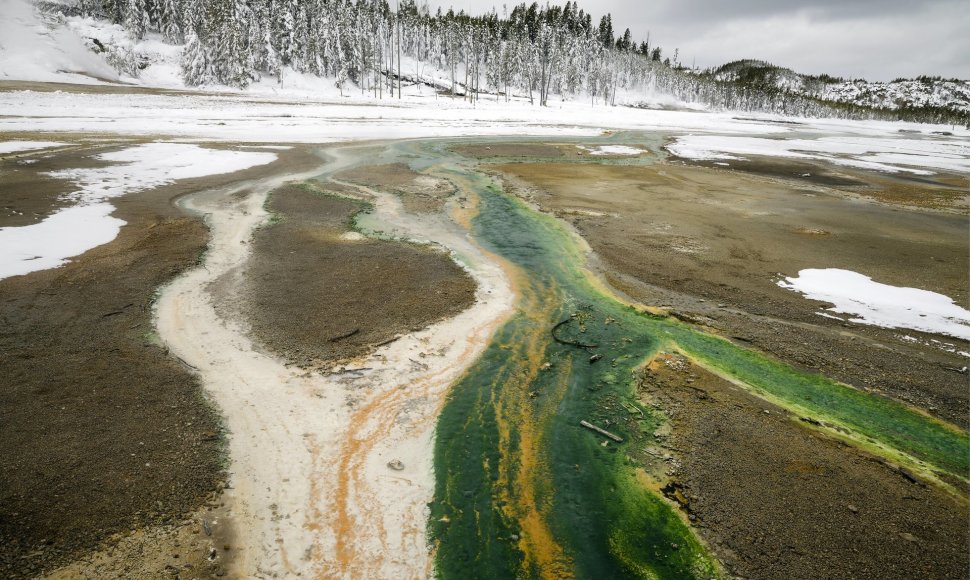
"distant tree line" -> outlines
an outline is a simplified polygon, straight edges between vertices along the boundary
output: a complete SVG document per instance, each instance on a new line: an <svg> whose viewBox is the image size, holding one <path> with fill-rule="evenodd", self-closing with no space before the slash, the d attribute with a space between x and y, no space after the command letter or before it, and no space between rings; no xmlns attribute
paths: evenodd
<svg viewBox="0 0 970 580"><path fill-rule="evenodd" d="M571 0L560 6L521 3L501 16L494 10L478 17L451 10L432 13L412 0L404 0L393 8L384 0L101 0L81 0L87 12L101 14L126 27L138 39L148 32L160 32L170 42L187 44L181 68L187 85L218 83L241 88L266 75L280 75L285 68L334 79L338 88L372 93L377 97L399 95L403 82L443 83L451 94L476 101L485 93L508 100L513 93L528 97L533 102L545 106L553 94L568 98L583 95L597 102L613 103L618 90L649 89L662 51L646 42L635 43L629 30L616 37L610 14L596 22ZM446 71L446 77L431 79L434 71Z"/></svg>
<svg viewBox="0 0 970 580"><path fill-rule="evenodd" d="M358 91L380 97L400 97L403 86L417 82L473 102L485 96L496 100L520 96L537 105L547 105L554 94L563 99L587 98L591 103L615 104L618 92L628 99L642 93L645 101L656 92L719 109L772 112L792 115L855 118L905 118L937 121L946 115L939 112L882 110L826 101L742 79L720 80L713 75L693 74L680 66L677 51L665 58L661 47L635 41L629 28L617 36L609 13L597 21L571 0L562 5L519 4L500 16L495 9L478 16L439 10L434 12L412 0L402 0L393 7L385 0L78 0L80 12L105 17L124 26L135 39L156 31L171 43L186 44L181 64L184 81L191 86L215 83L241 88L269 74L283 80L284 69L331 78L341 91Z"/></svg>

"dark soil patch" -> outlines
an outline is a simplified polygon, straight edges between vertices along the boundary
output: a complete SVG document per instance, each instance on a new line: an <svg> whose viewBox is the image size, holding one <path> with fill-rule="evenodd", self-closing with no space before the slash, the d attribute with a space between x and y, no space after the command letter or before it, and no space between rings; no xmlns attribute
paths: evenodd
<svg viewBox="0 0 970 580"><path fill-rule="evenodd" d="M883 462L810 430L806 424L676 355L661 355L645 372L640 395L669 411L673 430L668 445L675 473L666 491L680 505L732 575L747 578L963 578L970 567L967 505L933 488L913 482Z"/></svg>
<svg viewBox="0 0 970 580"><path fill-rule="evenodd" d="M486 144L468 144L454 145L449 148L462 156L480 159L491 158L510 158L514 157L533 158L555 158L562 157L563 153L560 148L554 145L538 143L503 143L497 142Z"/></svg>
<svg viewBox="0 0 970 580"><path fill-rule="evenodd" d="M16 80L5 80L0 82L0 91L15 91L58 92L86 94L147 94L180 96L189 95L196 96L201 94L205 95L224 96L224 94L172 89L162 89L122 84L93 84L87 85L83 84Z"/></svg>
<svg viewBox="0 0 970 580"><path fill-rule="evenodd" d="M475 282L445 254L430 247L371 239L347 240L340 237L351 230L351 218L363 208L362 203L321 193L308 185L288 185L273 192L267 207L278 216L278 222L259 231L254 238L254 254L246 271L249 287L244 309L256 339L299 366L328 366L363 354L402 333L420 329L440 319L459 313L474 302Z"/></svg>
<svg viewBox="0 0 970 580"><path fill-rule="evenodd" d="M688 165L728 171L732 170L753 175L784 179L790 182L792 187L808 184L836 188L848 195L863 196L890 205L935 209L965 214L970 193L967 188L967 181L952 175L942 174L923 176L902 172L892 174L876 171L869 171L848 167L836 167L819 162L774 159L755 156L751 158L721 161L711 160L694 160L671 157Z"/></svg>
<svg viewBox="0 0 970 580"><path fill-rule="evenodd" d="M707 168L729 169L764 176L782 178L805 183L827 186L863 186L865 182L817 164L805 161L783 160L773 160L769 158L757 157L750 159L736 159L720 161L697 161L675 157L670 157L689 164ZM728 167L722 166L717 163L727 163Z"/></svg>
<svg viewBox="0 0 970 580"><path fill-rule="evenodd" d="M455 192L454 186L446 181L418 173L403 163L380 165L369 165L341 172L337 177L342 180L396 194L401 198L405 210L412 213L428 213L440 210L443 206L445 199Z"/></svg>

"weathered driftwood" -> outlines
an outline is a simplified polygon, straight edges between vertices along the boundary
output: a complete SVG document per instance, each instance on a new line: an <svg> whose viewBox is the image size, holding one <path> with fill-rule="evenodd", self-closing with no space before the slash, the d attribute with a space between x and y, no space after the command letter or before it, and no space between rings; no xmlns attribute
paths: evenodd
<svg viewBox="0 0 970 580"><path fill-rule="evenodd" d="M590 423L584 420L580 420L580 425L586 428L596 432L614 441L619 443L624 442L622 438L601 428Z"/></svg>

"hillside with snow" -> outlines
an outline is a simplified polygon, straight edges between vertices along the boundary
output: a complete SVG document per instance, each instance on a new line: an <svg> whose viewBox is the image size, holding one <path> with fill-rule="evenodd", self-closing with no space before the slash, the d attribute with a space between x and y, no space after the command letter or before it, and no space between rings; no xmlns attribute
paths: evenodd
<svg viewBox="0 0 970 580"><path fill-rule="evenodd" d="M803 74L764 61L747 59L732 62L698 74L699 77L721 83L732 84L755 91L771 94L788 94L820 101L876 110L915 113L923 111L930 115L951 113L955 119L970 123L970 81L925 76L914 79L897 79L890 82L877 82L861 79L847 80L826 75L815 76Z"/></svg>
<svg viewBox="0 0 970 580"><path fill-rule="evenodd" d="M23 80L45 82L66 82L83 83L116 82L121 80L118 71L104 56L90 50L80 36L70 29L65 18L58 11L36 10L34 6L22 0L1 0L0 7L2 14L0 21L0 80Z"/></svg>
<svg viewBox="0 0 970 580"><path fill-rule="evenodd" d="M840 102L847 102L870 107L893 109L908 108L935 107L959 111L970 112L970 81L962 80L921 77L916 79L898 79L891 82L870 82L863 80L846 81L839 83L826 84L823 89L815 94L820 98Z"/></svg>

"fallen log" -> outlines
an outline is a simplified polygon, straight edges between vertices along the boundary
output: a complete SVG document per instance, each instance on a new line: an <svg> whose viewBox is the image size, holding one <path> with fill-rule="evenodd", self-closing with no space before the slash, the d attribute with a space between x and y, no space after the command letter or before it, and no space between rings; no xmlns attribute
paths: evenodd
<svg viewBox="0 0 970 580"><path fill-rule="evenodd" d="M616 442L620 443L624 442L622 438L601 428L594 425L584 420L580 420L580 425L584 427L600 434Z"/></svg>

